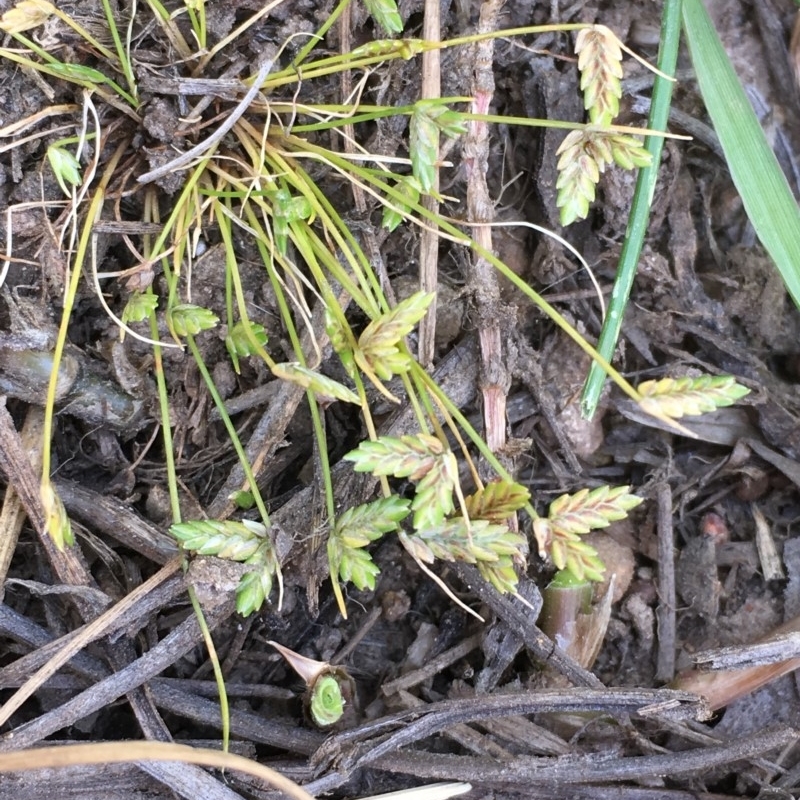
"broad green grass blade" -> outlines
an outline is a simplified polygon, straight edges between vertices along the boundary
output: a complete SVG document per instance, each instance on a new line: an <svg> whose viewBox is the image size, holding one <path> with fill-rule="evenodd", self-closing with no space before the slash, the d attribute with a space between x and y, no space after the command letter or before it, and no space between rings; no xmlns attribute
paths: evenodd
<svg viewBox="0 0 800 800"><path fill-rule="evenodd" d="M756 234L776 265L795 304L800 308L800 212L789 186L765 137L750 103L737 77L701 0L683 0L683 23L701 93L723 149L730 172Z"/></svg>

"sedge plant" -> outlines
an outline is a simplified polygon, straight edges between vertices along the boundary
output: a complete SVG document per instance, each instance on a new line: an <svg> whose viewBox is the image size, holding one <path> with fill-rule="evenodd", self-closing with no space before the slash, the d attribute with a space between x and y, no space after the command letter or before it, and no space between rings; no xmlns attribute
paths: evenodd
<svg viewBox="0 0 800 800"><path fill-rule="evenodd" d="M93 225L100 219L108 186L114 179L141 197L142 223L161 226L159 234L143 234L136 282L117 321L121 332L145 340L152 346L174 519L171 531L186 551L238 560L248 567L236 594L239 611L249 614L262 606L281 577L269 516L254 473L203 358L200 341L224 324L226 349L237 372L247 359L260 359L276 379L292 383L307 394L322 471L327 551L333 589L342 615L347 613L341 582L372 590L379 570L368 547L392 531L425 572L435 560L471 562L501 592L514 592L528 552L528 538L511 523L519 510L530 516L540 553L580 579L598 580L605 569L582 535L622 517L640 501L627 486L588 489L557 499L541 517L529 492L506 471L477 432L413 357L405 340L426 313L434 296L420 291L392 307L365 251L324 188L319 173L352 183L383 207L383 225L390 230L402 225L434 226L442 237L485 258L563 330L632 400L681 431L677 418L735 402L748 391L731 378L665 379L633 387L540 295L454 221L429 210L421 199L434 191L439 137L459 137L469 120L570 129L560 153L559 203L565 222L586 214L599 174L613 162L628 169L650 163L652 157L637 137L645 131L613 125L620 98L621 54L618 40L606 27L580 24L532 27L435 42L406 38L378 39L339 55L317 55L317 45L331 21L283 68L279 56L262 62L241 83L241 98L226 117L192 149L161 166L146 170L124 139L100 170L101 179L73 211L82 219L58 346L62 349L77 282L86 267ZM425 99L402 107L369 106L356 97L343 103L305 102L305 88L346 70L365 77L391 60L414 59L427 50L470 45L481 39L546 31L576 32L589 123L477 115L459 109L468 98ZM240 491L249 498L260 519L181 520L162 351L167 347L184 347L197 364L246 476ZM101 48L84 36L110 74L93 67L53 66L57 59L23 34L57 12L42 0L22 0L0 22L24 49L0 55L80 85L133 121L139 120L136 59L128 44L131 35L108 16L116 49ZM380 482L381 498L341 510L329 469L321 409L335 401L358 407L368 437L344 458ZM186 40L175 20L157 0L147 0L154 25L184 58L192 78L207 67L223 47L237 41L266 12L260 11L218 43L209 45L203 0L184 3L195 43ZM275 360L264 327L248 306L235 240L246 237L268 282L294 356ZM188 295L186 274L201 230L216 229L225 255L225 293L219 308L200 308ZM408 118L408 158L371 153L354 141L355 152L339 152L321 139L390 115ZM415 413L418 432L397 437L379 436L369 398L373 391L394 405L405 398ZM68 522L49 481L50 461L46 459L42 482L51 533L61 545L68 543ZM393 0L369 0L365 5L388 34L401 34L401 20ZM81 165L63 155L64 144L55 143L50 160L67 189L81 181ZM321 372L322 355L329 343L340 361L346 378L336 381ZM158 184L179 176L179 187L166 210L160 202ZM389 478L405 478L415 486L412 500L393 493ZM473 459L477 451L496 472L494 481L482 481ZM459 483L459 461L466 464L473 486L466 492ZM314 323L315 309L324 309L325 329ZM349 0L341 0L330 19L336 18ZM100 153L102 130L97 130L94 151ZM47 415L52 430L53 390Z"/></svg>

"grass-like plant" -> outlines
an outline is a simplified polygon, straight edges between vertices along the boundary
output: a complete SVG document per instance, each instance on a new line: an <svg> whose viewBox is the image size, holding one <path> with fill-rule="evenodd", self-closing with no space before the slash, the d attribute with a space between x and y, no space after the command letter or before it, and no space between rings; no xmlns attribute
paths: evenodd
<svg viewBox="0 0 800 800"><path fill-rule="evenodd" d="M654 85L648 127L656 131L666 130L672 91L670 76L674 75L682 25L701 93L718 137L733 181L740 194L748 217L763 246L772 259L795 305L800 306L800 213L792 192L701 0L664 0L657 74ZM649 136L643 143L652 160L640 170L611 299L598 343L598 352L607 360L612 360L634 279L643 243L656 183L663 141L660 136ZM590 368L581 399L582 411L588 418L594 414L606 377L596 362Z"/></svg>
<svg viewBox="0 0 800 800"><path fill-rule="evenodd" d="M112 180L140 194L143 223L160 225L160 234L143 236L136 284L119 316L108 310L122 332L151 343L159 399L175 537L186 550L242 561L250 568L239 586L236 605L243 614L259 609L281 578L268 513L243 447L205 364L198 340L224 323L225 343L236 371L248 357L262 360L275 377L306 390L321 464L327 545L333 588L343 615L347 611L339 581L373 589L378 571L366 547L393 530L424 571L435 559L472 562L500 592L514 592L529 544L510 522L521 509L533 520L540 553L581 578L598 579L604 568L581 535L624 516L639 500L625 487L585 490L552 503L547 517L538 516L527 490L505 471L483 440L415 360L404 340L427 311L433 296L420 291L392 308L365 252L315 176L321 170L350 182L384 206L383 224L391 230L401 224L434 226L446 237L485 259L534 302L634 400L663 421L733 402L745 391L735 383L665 382L636 390L543 298L455 223L427 208L421 197L434 191L439 137L459 137L470 120L571 128L560 155L559 203L565 223L585 215L600 173L613 161L625 169L651 162L632 129L613 126L620 98L621 52L617 38L603 26L569 25L520 29L438 42L415 39L379 39L338 55L316 55L316 44L349 0L342 0L321 30L286 67L266 60L240 85L242 97L214 130L187 152L153 169L140 162L120 170L131 141L123 136L107 162L96 165L96 182L64 139L51 145L49 159L80 223L55 359L58 364L80 276L89 273L104 305L91 243ZM346 71L363 74L395 59L413 59L429 49L469 45L483 38L544 31L575 31L589 123L501 118L459 110L466 98L422 100L404 107L369 106L355 99L339 104L305 103L302 90L315 80ZM260 520L181 520L162 350L178 346L189 350L217 408L247 478L241 489L250 497ZM136 59L110 10L106 16L115 50L106 48L45 0L22 0L0 22L25 50L0 50L0 55L87 89L86 108L101 100L139 124ZM355 508L339 510L330 472L320 406L336 401L358 405L368 437L345 458L381 480L382 498ZM264 327L249 315L234 239L245 236L259 258L293 351L292 361L278 362L270 355ZM264 12L259 12L223 40L209 47L203 0L184 3L195 42L191 45L159 0L147 0L152 22L183 58L192 77L202 74L216 54L245 34ZM217 229L225 255L225 298L219 309L199 308L185 293L182 276L200 230ZM355 154L320 144L320 131L336 137L345 126L370 123L393 114L409 119L409 158L391 158L368 152L351 140ZM62 63L23 34L54 14L86 40L106 69ZM378 437L368 397L369 385L391 402L399 402L399 387L416 414L418 433L400 437ZM69 523L49 480L51 462L46 448L41 490L52 536L62 545L69 542ZM383 30L400 34L400 18L393 0L368 0L367 7ZM324 375L318 367L328 341L341 361L349 386ZM388 477L406 477L416 485L413 501L392 494ZM180 175L180 186L167 210L160 204L158 184ZM497 481L484 484L472 460L475 450L497 471ZM106 134L96 114L92 136L96 160L104 148ZM309 297L325 308L326 330L314 329ZM468 465L475 486L469 494L459 485L459 458ZM45 441L51 440L56 377L50 386ZM360 332L352 321L360 316L369 320ZM157 269L163 277L161 292L152 279Z"/></svg>

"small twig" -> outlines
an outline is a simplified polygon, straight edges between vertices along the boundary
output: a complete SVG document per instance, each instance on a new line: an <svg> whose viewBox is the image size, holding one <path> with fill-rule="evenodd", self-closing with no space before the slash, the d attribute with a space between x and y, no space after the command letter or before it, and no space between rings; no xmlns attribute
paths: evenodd
<svg viewBox="0 0 800 800"><path fill-rule="evenodd" d="M224 77L211 79L205 78L169 78L159 75L147 77L140 82L141 88L147 91L165 95L194 96L210 96L228 100L234 100L244 87L241 81L237 78L230 78Z"/></svg>
<svg viewBox="0 0 800 800"><path fill-rule="evenodd" d="M368 615L363 619L354 635L348 640L346 644L331 657L330 663L334 665L343 663L355 650L361 642L382 616L383 612L380 604L370 611Z"/></svg>
<svg viewBox="0 0 800 800"><path fill-rule="evenodd" d="M800 668L800 657L792 657L791 639L787 640L781 638L800 631L800 617L794 617L758 641L755 646L741 646L737 648L741 657L750 657L760 649L756 646L770 645L778 649L783 648L784 660L747 667L729 668L709 672L705 669L689 670L678 675L671 687L701 695L706 699L712 711L718 710L740 698L755 691L771 682Z"/></svg>
<svg viewBox="0 0 800 800"><path fill-rule="evenodd" d="M795 729L781 726L768 728L750 736L737 737L734 741L717 746L699 747L672 753L641 756L611 756L604 758L589 756L565 763L564 757L546 758L540 756L520 755L510 761L496 762L483 758L426 752L411 749L399 750L375 759L370 765L374 768L413 776L415 780L429 779L470 781L479 787L503 787L509 793L525 796L554 797L631 798L635 797L684 798L691 797L693 793L661 788L651 794L643 792L640 786L632 786L630 794L625 787L650 778L661 780L668 774L673 781L680 776L703 774L745 759L750 759L795 744L797 735ZM331 791L345 782L342 772L334 772L303 787L316 795L324 781L324 791Z"/></svg>
<svg viewBox="0 0 800 800"><path fill-rule="evenodd" d="M0 514L0 601L3 597L5 580L16 546L19 534L26 518L24 502L11 482L14 474L8 474L9 482ZM23 429L19 439L31 461L31 469L37 473L41 468L41 428L43 412L40 408L29 406ZM9 441L5 438L13 430L13 426L4 425L0 427L0 453L4 454L7 449L17 445L16 441ZM0 413L7 416L7 411L3 407ZM5 417L4 422L8 421L9 417Z"/></svg>
<svg viewBox="0 0 800 800"><path fill-rule="evenodd" d="M335 763L339 778L366 764L378 764L383 757L399 755L402 748L459 724L501 717L543 713L583 713L598 712L610 715L645 714L655 705L665 708L665 716L680 719L704 719L708 717L707 709L701 699L689 693L660 689L602 689L543 690L539 692L519 691L436 702L423 707L393 714L365 723L357 729L335 734L328 738L312 757L312 764L317 766ZM320 790L314 782L305 787L315 794ZM568 775L561 764L559 768L562 776ZM592 759L589 766L597 767Z"/></svg>
<svg viewBox="0 0 800 800"><path fill-rule="evenodd" d="M783 662L800 657L800 631L791 631L751 645L737 645L712 649L694 654L693 659L697 667L702 670L741 669Z"/></svg>
<svg viewBox="0 0 800 800"><path fill-rule="evenodd" d="M138 183L149 183L164 177L174 171L184 167L196 158L201 156L220 142L247 110L259 92L263 83L273 66L272 61L268 60L261 65L252 85L242 100L233 110L220 127L209 136L190 149L171 161L138 177Z"/></svg>
<svg viewBox="0 0 800 800"><path fill-rule="evenodd" d="M181 568L182 558L177 556L149 579L113 607L90 623L49 661L32 675L3 706L0 712L0 724L5 724L30 696L88 643L105 634L117 619L142 597L146 595ZM42 736L49 735L50 731ZM125 690L119 693L124 694Z"/></svg>
<svg viewBox="0 0 800 800"><path fill-rule="evenodd" d="M469 263L468 285L474 294L482 362L480 385L483 397L485 436L486 442L492 452L500 452L506 443L506 396L511 380L503 358L502 301L496 272L484 257L475 254ZM494 212L486 180L489 149L489 131L486 121L473 120L469 122L464 148L464 161L467 173L467 215L470 223L490 223ZM494 80L492 70L493 42L487 39L475 45L472 112L486 115L494 93ZM479 33L496 30L498 16L502 3L497 0L487 0L481 4ZM474 239L484 251L492 252L492 233L489 224L478 224L474 230Z"/></svg>
<svg viewBox="0 0 800 800"><path fill-rule="evenodd" d="M430 660L420 668L407 673L396 679L384 684L381 691L387 697L399 692L404 691L420 684L436 675L454 663L464 658L481 645L483 633L477 633L465 639L457 645L445 651L436 657Z"/></svg>
<svg viewBox="0 0 800 800"><path fill-rule="evenodd" d="M762 572L766 581L781 580L785 578L785 574L779 553L767 520L756 504L752 503L751 510L756 529L755 540Z"/></svg>
<svg viewBox="0 0 800 800"><path fill-rule="evenodd" d="M672 494L668 483L663 482L656 488L658 545L658 577L659 603L656 612L658 631L658 651L656 676L658 680L669 681L673 679L675 670L676 604L676 597L674 563L674 549L672 515Z"/></svg>

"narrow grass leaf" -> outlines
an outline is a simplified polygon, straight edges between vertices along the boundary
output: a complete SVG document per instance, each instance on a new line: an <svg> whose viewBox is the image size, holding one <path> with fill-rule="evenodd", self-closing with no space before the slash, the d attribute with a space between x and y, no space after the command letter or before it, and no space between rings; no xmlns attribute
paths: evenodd
<svg viewBox="0 0 800 800"><path fill-rule="evenodd" d="M642 168L639 172L613 290L597 347L598 353L608 362L612 361L643 245L660 165L664 139L659 136L647 136L644 147L651 157L651 164ZM663 8L658 63L658 69L665 76L675 75L680 39L680 0L665 0ZM666 129L672 96L673 82L657 74L654 82L648 129L661 132ZM584 417L591 418L595 412L605 381L605 371L594 361L590 368L581 398L581 412Z"/></svg>

